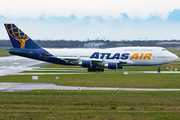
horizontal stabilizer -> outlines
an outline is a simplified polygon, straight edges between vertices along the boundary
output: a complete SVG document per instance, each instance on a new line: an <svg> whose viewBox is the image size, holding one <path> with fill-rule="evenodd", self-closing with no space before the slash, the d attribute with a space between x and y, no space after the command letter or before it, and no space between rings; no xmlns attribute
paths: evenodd
<svg viewBox="0 0 180 120"><path fill-rule="evenodd" d="M24 54L32 54L34 52L24 51L20 51L16 50L6 49L7 51L15 53Z"/></svg>

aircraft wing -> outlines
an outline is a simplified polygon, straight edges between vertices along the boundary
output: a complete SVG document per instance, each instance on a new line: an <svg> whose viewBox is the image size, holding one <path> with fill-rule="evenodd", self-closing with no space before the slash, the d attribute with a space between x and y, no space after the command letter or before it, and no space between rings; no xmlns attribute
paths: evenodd
<svg viewBox="0 0 180 120"><path fill-rule="evenodd" d="M71 60L69 61L74 60L78 60L78 57L56 57L61 59L64 60Z"/></svg>
<svg viewBox="0 0 180 120"><path fill-rule="evenodd" d="M120 60L119 63L122 64L127 64L127 60Z"/></svg>
<svg viewBox="0 0 180 120"><path fill-rule="evenodd" d="M72 61L80 59L78 60L82 61L85 60L89 60L93 62L94 63L102 62L104 60L102 59L89 59L74 57L56 57L61 59L64 60ZM134 64L134 62L130 60L121 60L120 59L119 64Z"/></svg>
<svg viewBox="0 0 180 120"><path fill-rule="evenodd" d="M90 61L95 62L102 62L102 59L90 59Z"/></svg>
<svg viewBox="0 0 180 120"><path fill-rule="evenodd" d="M120 60L119 63L122 64L134 64L136 63L131 60Z"/></svg>
<svg viewBox="0 0 180 120"><path fill-rule="evenodd" d="M75 60L79 60L77 59L85 60L89 60L95 62L101 62L103 60L101 59L86 59L75 57L56 57L64 60L70 60L68 61Z"/></svg>

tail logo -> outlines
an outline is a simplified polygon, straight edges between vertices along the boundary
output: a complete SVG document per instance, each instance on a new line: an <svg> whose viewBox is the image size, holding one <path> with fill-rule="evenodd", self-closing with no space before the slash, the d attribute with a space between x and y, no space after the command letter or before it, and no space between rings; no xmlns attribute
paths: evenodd
<svg viewBox="0 0 180 120"><path fill-rule="evenodd" d="M18 27L14 26L12 25L14 24L8 24L7 23L6 28L10 36L13 37L13 38L21 43L20 47L23 49L25 49L25 42L30 39L26 34L21 31Z"/></svg>

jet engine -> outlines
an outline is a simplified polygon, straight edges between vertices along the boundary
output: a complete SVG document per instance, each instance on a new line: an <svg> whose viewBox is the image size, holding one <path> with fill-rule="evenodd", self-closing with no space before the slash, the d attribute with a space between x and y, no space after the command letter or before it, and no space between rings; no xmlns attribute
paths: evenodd
<svg viewBox="0 0 180 120"><path fill-rule="evenodd" d="M107 63L109 64L105 64L104 67L107 67L109 69L123 69L125 67L121 66L118 66L118 63Z"/></svg>
<svg viewBox="0 0 180 120"><path fill-rule="evenodd" d="M92 67L91 61L87 60L84 60L78 64L81 65L83 66L81 67Z"/></svg>
<svg viewBox="0 0 180 120"><path fill-rule="evenodd" d="M116 63L107 63L109 64L105 64L104 67L107 67L109 69L118 69L118 64Z"/></svg>

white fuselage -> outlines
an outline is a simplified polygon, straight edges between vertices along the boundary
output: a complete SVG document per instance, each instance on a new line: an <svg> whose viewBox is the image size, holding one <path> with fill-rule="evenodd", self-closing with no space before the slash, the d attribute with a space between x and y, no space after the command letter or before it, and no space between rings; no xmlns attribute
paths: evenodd
<svg viewBox="0 0 180 120"><path fill-rule="evenodd" d="M66 60L67 62L71 62L75 64L77 64L82 61L84 60L88 60L99 65L102 65L107 64L111 62L116 63L118 63L119 66L145 66L160 65L170 63L177 60L178 58L176 55L168 51L164 48L160 47L119 47L117 48L97 49L85 49L81 48L77 49L44 49L46 50L50 53L56 57Z"/></svg>

